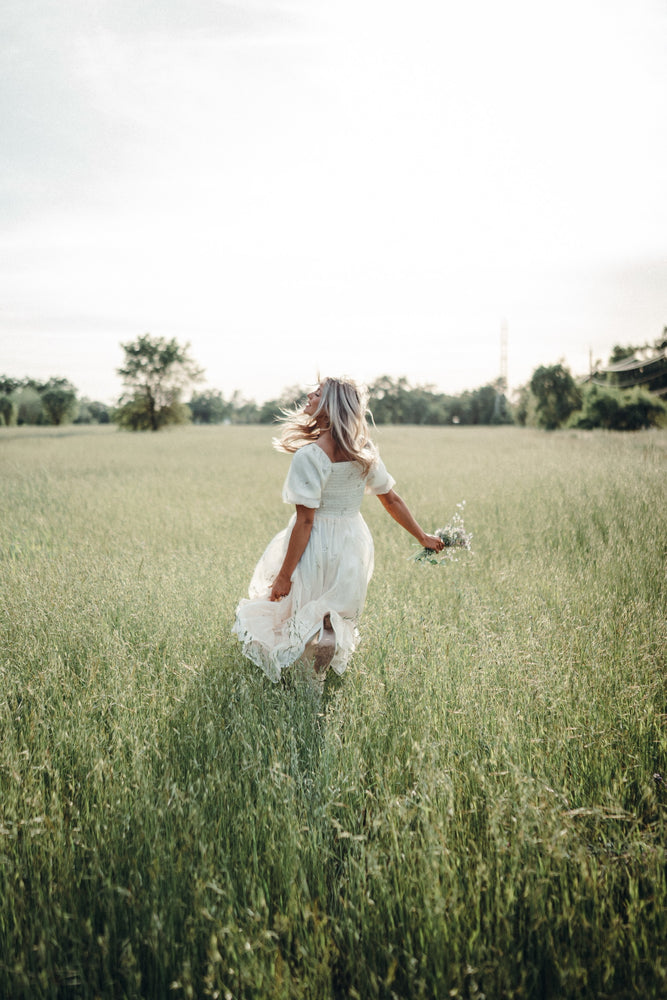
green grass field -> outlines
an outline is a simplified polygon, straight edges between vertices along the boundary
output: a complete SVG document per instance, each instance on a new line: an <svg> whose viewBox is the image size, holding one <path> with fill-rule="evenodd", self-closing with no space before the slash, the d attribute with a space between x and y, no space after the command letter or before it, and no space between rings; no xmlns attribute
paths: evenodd
<svg viewBox="0 0 667 1000"><path fill-rule="evenodd" d="M655 998L667 996L666 782L667 432L618 435L498 429L380 429L376 438L399 490L427 530L444 524L463 498L475 553L442 568L410 562L416 546L371 497L362 510L376 541L376 567L361 628L363 641L344 678L329 677L321 702L304 680L274 686L244 658L230 632L234 608L266 543L290 516L279 495L289 459L270 450L271 429L219 427L132 436L106 429L3 429L0 438L0 996L10 998L388 998Z"/></svg>

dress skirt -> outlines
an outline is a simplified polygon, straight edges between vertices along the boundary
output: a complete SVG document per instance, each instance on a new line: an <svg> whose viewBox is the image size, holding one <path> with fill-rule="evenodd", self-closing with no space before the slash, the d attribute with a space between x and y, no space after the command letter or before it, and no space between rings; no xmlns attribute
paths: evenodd
<svg viewBox="0 0 667 1000"><path fill-rule="evenodd" d="M243 643L243 653L266 673L271 682L279 682L283 670L302 657L308 642L321 632L325 615L329 614L336 641L331 667L339 675L343 673L358 642L357 625L364 606L368 584L373 573L374 557L372 536L361 514L332 515L316 510L309 541L293 574L290 594L275 603L269 600L270 591L283 562L296 516L292 517L287 527L272 539L257 564L249 586L249 598L239 601L233 631Z"/></svg>

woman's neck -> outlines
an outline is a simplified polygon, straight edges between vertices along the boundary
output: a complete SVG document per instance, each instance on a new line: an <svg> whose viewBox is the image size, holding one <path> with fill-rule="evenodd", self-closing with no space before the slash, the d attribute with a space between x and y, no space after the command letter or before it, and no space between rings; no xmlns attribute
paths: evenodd
<svg viewBox="0 0 667 1000"><path fill-rule="evenodd" d="M335 441L329 429L321 429L317 439L318 446L322 448L329 459L334 462L344 461L348 459L347 455Z"/></svg>

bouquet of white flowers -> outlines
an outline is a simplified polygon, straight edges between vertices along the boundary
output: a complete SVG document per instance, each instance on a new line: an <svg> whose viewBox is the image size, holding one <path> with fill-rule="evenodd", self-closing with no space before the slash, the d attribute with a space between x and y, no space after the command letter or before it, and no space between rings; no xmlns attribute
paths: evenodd
<svg viewBox="0 0 667 1000"><path fill-rule="evenodd" d="M465 505L465 500L456 505L457 509L450 522L443 527L431 532L443 541L444 547L441 553L431 549L422 548L420 552L414 556L415 561L439 564L450 561L455 561L455 550L460 549L471 551L472 533L465 531L463 516Z"/></svg>

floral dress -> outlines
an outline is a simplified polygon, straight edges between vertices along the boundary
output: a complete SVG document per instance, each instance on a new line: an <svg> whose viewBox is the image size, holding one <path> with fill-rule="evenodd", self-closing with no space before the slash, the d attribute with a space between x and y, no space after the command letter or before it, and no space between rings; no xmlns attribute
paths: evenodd
<svg viewBox="0 0 667 1000"><path fill-rule="evenodd" d="M270 680L278 682L282 671L301 657L309 641L322 632L324 615L329 614L336 645L330 667L338 674L343 673L358 641L357 625L365 603L367 587L373 572L374 552L371 534L360 512L364 493L377 495L389 492L395 483L378 456L366 477L358 462L332 462L316 443L303 446L294 454L283 490L283 502L315 509L314 522L308 543L292 576L291 590L284 599L274 602L269 600L272 585L283 563L296 515L292 515L287 527L272 539L257 564L249 586L249 598L239 601L233 631L243 643L243 653L266 673Z"/></svg>

